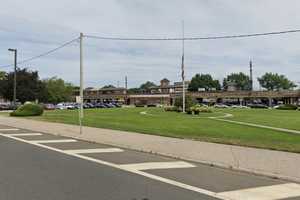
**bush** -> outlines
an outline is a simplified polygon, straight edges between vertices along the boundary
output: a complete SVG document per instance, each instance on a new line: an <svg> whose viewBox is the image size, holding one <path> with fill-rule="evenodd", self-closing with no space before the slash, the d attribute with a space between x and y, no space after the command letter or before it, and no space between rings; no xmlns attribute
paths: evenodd
<svg viewBox="0 0 300 200"><path fill-rule="evenodd" d="M44 110L42 106L38 105L39 104L27 103L29 104L25 104L21 106L16 110L9 115L13 116L38 116L42 115Z"/></svg>
<svg viewBox="0 0 300 200"><path fill-rule="evenodd" d="M169 112L177 111L177 108L174 106L165 106L164 109L164 111Z"/></svg>
<svg viewBox="0 0 300 200"><path fill-rule="evenodd" d="M198 115L200 113L212 113L213 111L212 109L206 106L197 105L192 107L191 106L191 110L194 114Z"/></svg>
<svg viewBox="0 0 300 200"><path fill-rule="evenodd" d="M186 110L187 110L193 106L195 105L195 103L192 97L187 95L185 98L185 104ZM177 107L182 109L183 105L183 98L181 97L179 97L175 99L175 101L174 105Z"/></svg>
<svg viewBox="0 0 300 200"><path fill-rule="evenodd" d="M275 109L282 110L297 110L298 108L298 106L297 105L289 104L283 104L285 105L281 105Z"/></svg>
<svg viewBox="0 0 300 200"><path fill-rule="evenodd" d="M193 114L193 111L190 109L189 109L185 112L188 114Z"/></svg>

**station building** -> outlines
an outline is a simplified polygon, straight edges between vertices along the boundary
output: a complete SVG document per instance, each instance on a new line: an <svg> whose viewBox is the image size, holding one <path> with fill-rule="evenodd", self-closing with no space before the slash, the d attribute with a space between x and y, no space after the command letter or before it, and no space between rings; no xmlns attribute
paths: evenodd
<svg viewBox="0 0 300 200"><path fill-rule="evenodd" d="M127 89L122 87L114 88L86 88L84 91L84 102L118 102L124 104L141 106L146 105L150 106L159 105L173 105L176 98L181 96L183 91L182 82L174 82L172 85L168 79L165 78L160 81L160 86L151 87L146 91L134 94L128 94ZM201 90L197 92L189 92L187 89L190 82L186 80L185 85L186 94L191 96L196 101L200 103L227 103L243 105L255 102L263 103L270 106L278 103L289 104L299 104L300 96L300 90L265 91L245 91L239 90L231 83L226 89L218 91L214 89L209 91ZM74 95L78 96L80 92L76 91Z"/></svg>

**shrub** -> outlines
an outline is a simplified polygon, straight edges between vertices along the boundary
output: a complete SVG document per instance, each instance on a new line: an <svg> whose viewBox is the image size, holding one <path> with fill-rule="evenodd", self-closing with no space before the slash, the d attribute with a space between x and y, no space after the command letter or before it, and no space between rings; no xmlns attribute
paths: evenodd
<svg viewBox="0 0 300 200"><path fill-rule="evenodd" d="M177 108L174 106L165 106L164 109L164 111L171 112L173 111L177 111Z"/></svg>
<svg viewBox="0 0 300 200"><path fill-rule="evenodd" d="M193 114L193 111L190 109L189 109L185 112L188 114Z"/></svg>
<svg viewBox="0 0 300 200"><path fill-rule="evenodd" d="M185 98L185 104L186 110L187 110L193 106L195 105L195 103L192 97L188 95ZM174 106L175 105L177 107L182 109L183 105L183 98L181 97L177 97L175 100Z"/></svg>
<svg viewBox="0 0 300 200"><path fill-rule="evenodd" d="M206 106L197 105L192 107L191 106L191 110L194 114L198 115L200 113L212 113L213 111L212 109Z"/></svg>
<svg viewBox="0 0 300 200"><path fill-rule="evenodd" d="M298 108L298 106L297 105L289 104L283 104L285 105L281 105L275 109L282 110L297 110Z"/></svg>
<svg viewBox="0 0 300 200"><path fill-rule="evenodd" d="M38 116L42 115L44 110L42 106L38 105L39 104L27 103L29 104L25 104L21 106L16 110L9 115L13 116Z"/></svg>

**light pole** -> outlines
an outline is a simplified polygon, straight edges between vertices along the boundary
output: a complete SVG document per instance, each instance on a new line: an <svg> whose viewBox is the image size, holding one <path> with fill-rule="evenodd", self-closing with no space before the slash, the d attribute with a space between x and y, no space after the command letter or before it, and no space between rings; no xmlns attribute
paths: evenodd
<svg viewBox="0 0 300 200"><path fill-rule="evenodd" d="M16 72L17 68L17 49L10 49L12 48L8 49L8 51L14 52L14 79L13 94L13 104L15 108L16 105L16 96L17 80L17 76Z"/></svg>
<svg viewBox="0 0 300 200"><path fill-rule="evenodd" d="M80 38L79 36L80 42L80 107L79 116L80 130L80 134L82 134L82 121L84 116L83 107L84 98L83 95L84 95L83 90L83 37L84 37L83 33L80 33Z"/></svg>

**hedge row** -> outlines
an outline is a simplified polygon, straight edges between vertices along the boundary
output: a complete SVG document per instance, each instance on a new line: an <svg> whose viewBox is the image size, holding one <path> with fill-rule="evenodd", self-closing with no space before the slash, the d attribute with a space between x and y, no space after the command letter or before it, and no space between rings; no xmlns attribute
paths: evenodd
<svg viewBox="0 0 300 200"><path fill-rule="evenodd" d="M38 116L42 115L44 110L42 106L38 105L39 104L27 103L29 104L25 104L21 106L16 110L13 112L9 114L12 116Z"/></svg>

